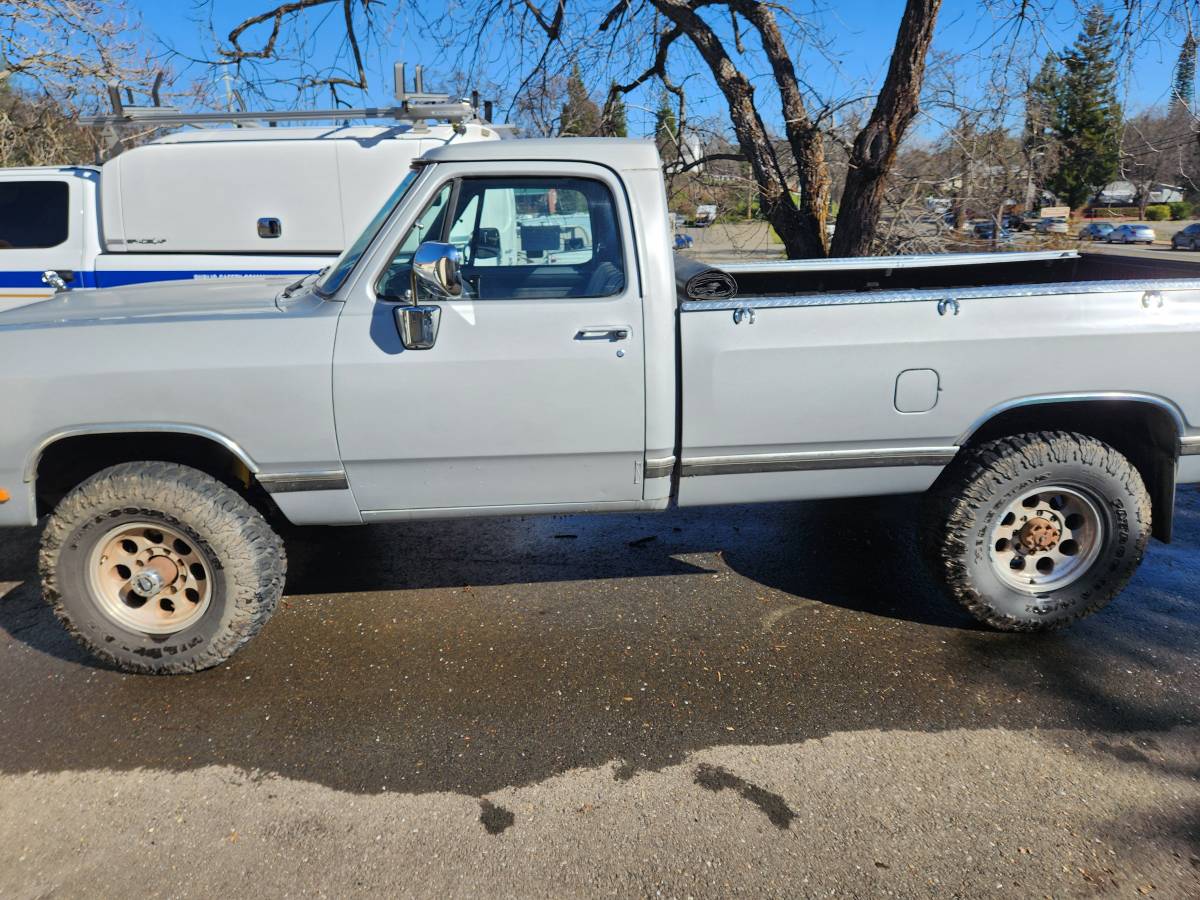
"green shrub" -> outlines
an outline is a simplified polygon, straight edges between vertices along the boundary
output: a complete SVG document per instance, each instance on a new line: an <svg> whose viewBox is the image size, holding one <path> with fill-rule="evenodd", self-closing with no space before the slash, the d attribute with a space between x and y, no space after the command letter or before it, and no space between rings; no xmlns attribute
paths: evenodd
<svg viewBox="0 0 1200 900"><path fill-rule="evenodd" d="M1168 204L1170 212L1170 219L1177 220L1188 219L1193 215L1192 204L1186 201L1176 201Z"/></svg>
<svg viewBox="0 0 1200 900"><path fill-rule="evenodd" d="M1169 206L1162 204L1146 206L1146 219L1150 221L1162 221L1167 220L1171 212Z"/></svg>

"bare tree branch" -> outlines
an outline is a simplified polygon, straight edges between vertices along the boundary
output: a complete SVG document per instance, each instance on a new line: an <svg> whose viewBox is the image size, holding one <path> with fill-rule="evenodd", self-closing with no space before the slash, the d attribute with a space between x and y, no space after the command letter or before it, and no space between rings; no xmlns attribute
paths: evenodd
<svg viewBox="0 0 1200 900"><path fill-rule="evenodd" d="M840 204L832 251L837 256L857 256L869 252L879 218L886 176L894 161L904 134L916 113L928 53L941 0L908 0L901 22L892 57L878 100L867 123L855 140L850 162L850 169Z"/></svg>

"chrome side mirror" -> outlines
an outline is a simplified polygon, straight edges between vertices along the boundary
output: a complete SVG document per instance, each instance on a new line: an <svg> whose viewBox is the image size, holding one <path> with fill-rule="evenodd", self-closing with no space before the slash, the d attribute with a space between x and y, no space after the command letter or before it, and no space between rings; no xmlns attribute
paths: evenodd
<svg viewBox="0 0 1200 900"><path fill-rule="evenodd" d="M420 244L412 260L412 299L415 304L422 299L444 300L461 297L463 293L463 286L459 272L460 258L457 248L451 244L431 241Z"/></svg>
<svg viewBox="0 0 1200 900"><path fill-rule="evenodd" d="M426 350L432 348L436 341L440 320L441 308L434 305L403 305L394 307L394 315L403 346L409 350Z"/></svg>
<svg viewBox="0 0 1200 900"><path fill-rule="evenodd" d="M448 300L463 296L463 285L459 272L460 258L457 248L451 244L431 241L422 243L414 254L411 265L411 305L395 307L394 313L398 330L404 347L410 350L424 350L432 348L435 344L440 323L441 307L434 305L421 305L421 300Z"/></svg>

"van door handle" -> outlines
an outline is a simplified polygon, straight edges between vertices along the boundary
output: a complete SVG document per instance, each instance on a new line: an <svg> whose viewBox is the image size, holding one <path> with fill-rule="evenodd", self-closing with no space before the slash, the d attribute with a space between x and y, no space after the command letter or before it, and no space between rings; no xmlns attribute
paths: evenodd
<svg viewBox="0 0 1200 900"><path fill-rule="evenodd" d="M603 326L583 328L579 329L573 338L578 341L591 340L606 340L613 342L628 339L630 332L629 326Z"/></svg>

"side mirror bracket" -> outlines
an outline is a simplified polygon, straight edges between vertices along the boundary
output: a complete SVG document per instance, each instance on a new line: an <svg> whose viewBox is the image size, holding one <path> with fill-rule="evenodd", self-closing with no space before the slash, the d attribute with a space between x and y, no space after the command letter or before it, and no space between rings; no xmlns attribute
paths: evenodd
<svg viewBox="0 0 1200 900"><path fill-rule="evenodd" d="M402 305L394 307L394 315L398 331L405 350L430 350L435 344L440 323L441 307L434 305Z"/></svg>

